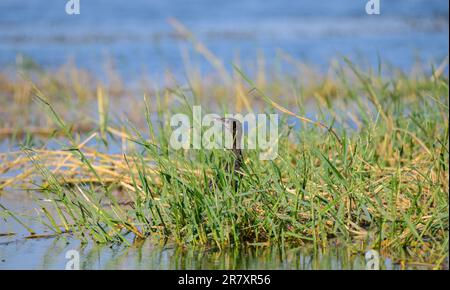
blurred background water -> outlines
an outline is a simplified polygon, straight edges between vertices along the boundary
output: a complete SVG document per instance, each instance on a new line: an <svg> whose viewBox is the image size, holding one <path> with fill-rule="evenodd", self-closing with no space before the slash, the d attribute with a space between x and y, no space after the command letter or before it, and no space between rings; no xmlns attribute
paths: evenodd
<svg viewBox="0 0 450 290"><path fill-rule="evenodd" d="M175 18L185 25L219 57L229 69L238 54L243 64L249 59L255 60L257 54L264 54L268 65L276 59L277 51L283 51L302 61L325 67L332 58L346 56L369 65L376 65L379 55L383 61L406 70L412 67L416 61L440 63L448 54L448 25L449 3L445 0L380 0L380 15L367 15L365 9L367 0L299 1L286 0L270 1L244 0L230 1L193 0L189 1L132 0L124 1L100 0L81 0L80 15L67 15L65 9L67 1L57 0L1 0L0 5L0 67L14 67L19 54L28 57L44 68L57 67L71 60L78 66L99 74L104 70L105 59L114 59L116 67L124 78L130 80L144 72L156 75L168 69L181 74L183 70L183 60L180 48L193 49L185 41L175 36L173 28L166 22L169 17ZM200 55L195 58L204 73L212 69Z"/></svg>

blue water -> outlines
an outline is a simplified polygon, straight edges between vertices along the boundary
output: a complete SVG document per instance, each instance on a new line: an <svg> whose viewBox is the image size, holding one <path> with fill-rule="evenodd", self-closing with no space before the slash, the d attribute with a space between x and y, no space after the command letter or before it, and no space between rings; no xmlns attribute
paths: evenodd
<svg viewBox="0 0 450 290"><path fill-rule="evenodd" d="M268 65L275 61L278 51L283 51L302 61L325 67L331 59L344 55L368 65L376 65L378 53L384 61L406 70L412 67L416 60L439 63L448 55L448 25L449 5L447 0L381 0L381 15L367 15L365 11L366 0L300 1L285 0L271 1L221 1L203 0L187 1L133 0L123 1L101 0L81 0L80 15L68 15L65 11L66 0L1 0L0 5L0 67L14 67L19 55L30 57L40 66L47 68L57 67L72 60L79 66L99 74L104 70L106 60L113 58L119 71L125 79L132 79L144 72L158 76L167 69L182 75L183 69L182 47L189 50L194 61L198 63L204 73L213 69L201 56L195 54L191 46L182 39L175 37L173 28L167 23L167 18L174 17L184 24L220 58L229 69L238 54L242 64L251 66L257 53L264 54Z"/></svg>

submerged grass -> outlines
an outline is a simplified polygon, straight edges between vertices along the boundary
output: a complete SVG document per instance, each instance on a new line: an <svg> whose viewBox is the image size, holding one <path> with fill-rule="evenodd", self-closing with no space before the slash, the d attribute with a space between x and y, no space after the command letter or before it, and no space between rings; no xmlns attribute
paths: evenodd
<svg viewBox="0 0 450 290"><path fill-rule="evenodd" d="M255 111L278 112L280 116L278 158L271 161L258 160L259 150L245 150L242 174L227 172L222 165L229 156L225 150L173 150L168 145L172 130L168 121L170 114L189 111L194 104L202 104L205 92L199 84L191 83L190 91L175 86L144 99L140 116L145 119L146 129L128 122L117 124L108 115L107 105L110 101L100 87L97 91L99 122L83 142L74 132L72 124L63 120L42 89L31 86L35 99L46 109L53 126L52 133L59 132L60 148L51 150L25 141L21 151L0 154L2 175L13 168L23 168L19 175L1 180L0 189L5 189L19 182L33 183L42 223L56 234L71 233L84 241L131 243L133 239L155 236L183 245L212 245L222 249L227 246L285 244L300 245L311 244L315 247L327 247L332 240L350 244L356 240L362 240L370 247L398 255L406 254L411 261L433 263L439 267L448 256L449 179L448 78L440 72L411 76L398 74L387 77L371 72L365 72L348 61L338 66L333 80L327 77L319 86L297 86L294 79L284 83L292 94L288 98L278 97L280 83L255 83L239 69L235 69L234 84L216 88L221 94L236 93L236 102ZM104 147L116 142L127 148L120 154L107 154L88 144L93 140L101 141ZM20 221L19 217L0 204L3 217ZM318 113L311 116L304 105L313 98ZM217 99L218 106L223 113L235 110ZM32 235L34 230L24 225ZM156 113L157 121L151 118Z"/></svg>

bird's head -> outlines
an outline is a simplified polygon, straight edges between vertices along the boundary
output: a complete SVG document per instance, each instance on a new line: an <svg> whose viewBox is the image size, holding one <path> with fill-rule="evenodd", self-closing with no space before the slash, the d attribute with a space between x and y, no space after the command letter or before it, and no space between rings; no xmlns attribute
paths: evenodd
<svg viewBox="0 0 450 290"><path fill-rule="evenodd" d="M242 137L242 123L238 120L234 118L220 118L220 121L223 123L224 129L230 133L233 139L233 148L240 148L240 144Z"/></svg>
<svg viewBox="0 0 450 290"><path fill-rule="evenodd" d="M234 136L237 133L241 133L242 131L242 125L240 121L234 118L220 118L220 120L223 124L225 129L226 129L231 132L232 132Z"/></svg>

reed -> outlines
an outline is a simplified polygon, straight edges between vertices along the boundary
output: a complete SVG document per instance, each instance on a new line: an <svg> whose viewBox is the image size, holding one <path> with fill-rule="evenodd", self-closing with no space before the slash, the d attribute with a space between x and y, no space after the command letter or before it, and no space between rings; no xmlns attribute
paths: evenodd
<svg viewBox="0 0 450 290"><path fill-rule="evenodd" d="M441 68L427 72L404 74L394 71L387 74L364 70L347 60L329 67L334 72L306 81L295 75L264 77L259 71L259 82L236 66L233 77L227 74L227 82L207 83L200 78L189 87L173 84L161 90L145 90L146 97L136 102L135 111L141 108L135 122L112 116L116 99L109 94L109 89L99 86L78 97L98 102L98 116L89 118L90 124L82 130L76 130L80 125L59 111L59 103L45 84L24 83L35 101L30 102L30 110L35 110L36 103L46 113L48 128L46 137L38 139L38 132L23 130L0 133L21 141L21 150L0 153L0 194L9 194L10 188L31 190L36 197L36 207L42 216L42 223L56 235L72 234L84 241L93 240L100 243L116 242L126 244L152 236L184 245L211 245L222 249L229 246L285 244L327 247L331 241L350 244L361 241L369 247L396 254L403 253L415 262L432 263L439 267L448 255L449 148L448 111L448 78ZM171 114L189 111L193 104L204 104L214 92L217 98L209 99L210 109L221 112L240 111L278 112L281 117L278 158L272 161L258 160L259 150L245 150L239 185L233 187L233 174L222 167L220 161L231 157L224 150L172 150L168 145L172 129L167 121ZM39 234L22 222L19 216L0 203L1 217L18 220L33 235ZM59 148L48 148L48 140L57 141ZM224 74L221 63L215 61L220 76ZM90 106L88 101L79 103L80 108ZM19 170L19 174L8 176L8 171ZM111 147L120 152L110 153Z"/></svg>

